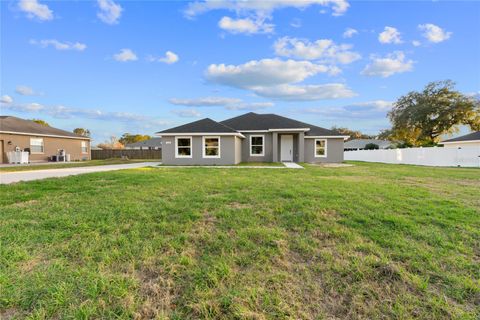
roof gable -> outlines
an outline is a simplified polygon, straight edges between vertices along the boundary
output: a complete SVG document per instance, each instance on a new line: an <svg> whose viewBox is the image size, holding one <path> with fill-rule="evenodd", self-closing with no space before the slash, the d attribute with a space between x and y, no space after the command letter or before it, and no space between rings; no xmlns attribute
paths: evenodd
<svg viewBox="0 0 480 320"><path fill-rule="evenodd" d="M171 133L237 133L237 131L225 125L215 121L209 118L199 120L169 129L162 131L156 133L162 134Z"/></svg>
<svg viewBox="0 0 480 320"><path fill-rule="evenodd" d="M44 126L37 123L33 121L19 118L12 116L0 116L0 132L8 132L20 134L28 134L35 135L54 136L65 137L83 139L89 139L88 137L80 136L70 132L52 127Z"/></svg>

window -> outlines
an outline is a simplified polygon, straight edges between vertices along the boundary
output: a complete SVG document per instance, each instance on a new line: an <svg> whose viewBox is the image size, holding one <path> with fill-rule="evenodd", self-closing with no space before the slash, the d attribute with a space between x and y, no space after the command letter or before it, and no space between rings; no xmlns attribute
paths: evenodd
<svg viewBox="0 0 480 320"><path fill-rule="evenodd" d="M315 148L314 153L315 151L315 157L326 157L327 155L327 141L324 139L315 139L315 143L314 148Z"/></svg>
<svg viewBox="0 0 480 320"><path fill-rule="evenodd" d="M33 153L44 153L44 145L43 138L31 138L30 141L30 152Z"/></svg>
<svg viewBox="0 0 480 320"><path fill-rule="evenodd" d="M87 142L85 141L81 141L81 152L84 153L88 153L88 149Z"/></svg>
<svg viewBox="0 0 480 320"><path fill-rule="evenodd" d="M191 158L192 156L192 138L190 137L176 137L176 157L179 158Z"/></svg>
<svg viewBox="0 0 480 320"><path fill-rule="evenodd" d="M250 138L250 156L264 156L264 136L262 135L251 135Z"/></svg>
<svg viewBox="0 0 480 320"><path fill-rule="evenodd" d="M203 140L203 157L206 158L220 158L220 137L205 137L204 135Z"/></svg>

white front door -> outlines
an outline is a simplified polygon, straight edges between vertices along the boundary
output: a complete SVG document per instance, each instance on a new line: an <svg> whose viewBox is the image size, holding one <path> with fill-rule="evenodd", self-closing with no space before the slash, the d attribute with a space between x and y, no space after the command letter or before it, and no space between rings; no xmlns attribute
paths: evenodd
<svg viewBox="0 0 480 320"><path fill-rule="evenodd" d="M281 135L281 161L293 161L293 135Z"/></svg>

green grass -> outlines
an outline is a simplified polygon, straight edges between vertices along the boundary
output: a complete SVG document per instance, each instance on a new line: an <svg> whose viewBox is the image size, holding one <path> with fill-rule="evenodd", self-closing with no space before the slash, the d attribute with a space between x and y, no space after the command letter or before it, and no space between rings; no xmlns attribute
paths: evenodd
<svg viewBox="0 0 480 320"><path fill-rule="evenodd" d="M144 160L134 160L112 159L107 159L105 160L94 160L74 162L64 163L55 163L36 165L14 165L6 167L0 167L0 172L7 172L26 171L37 170L54 169L61 168L82 167L103 165L120 164L133 163L155 161L161 161L148 159Z"/></svg>
<svg viewBox="0 0 480 320"><path fill-rule="evenodd" d="M148 168L99 173L0 186L0 318L61 319L152 319L468 319L479 319L480 312L480 169L440 168L357 163L351 168L326 168L307 165L305 170L232 170Z"/></svg>

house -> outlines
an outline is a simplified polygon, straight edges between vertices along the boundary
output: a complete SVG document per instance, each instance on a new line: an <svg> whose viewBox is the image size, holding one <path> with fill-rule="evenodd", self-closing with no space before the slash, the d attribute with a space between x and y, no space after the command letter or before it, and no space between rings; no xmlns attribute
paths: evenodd
<svg viewBox="0 0 480 320"><path fill-rule="evenodd" d="M333 131L274 114L259 114L252 112L219 122L207 118L156 133L162 138L162 160L163 164L182 165L222 165L237 164L241 162L277 162L281 161L306 162L343 162L344 139L349 138Z"/></svg>
<svg viewBox="0 0 480 320"><path fill-rule="evenodd" d="M25 151L29 151L29 161L34 162L48 161L49 157L57 155L60 150L65 150L65 153L70 155L70 161L81 160L90 160L90 138L77 135L73 133L52 127L44 126L30 120L26 120L11 116L0 116L0 163L7 163L7 152L14 151L18 148Z"/></svg>
<svg viewBox="0 0 480 320"><path fill-rule="evenodd" d="M369 139L356 139L345 142L344 149L345 151L360 150L364 150L368 144L373 144L377 145L380 149L388 149L394 147L394 143L391 142L387 140Z"/></svg>
<svg viewBox="0 0 480 320"><path fill-rule="evenodd" d="M157 150L161 149L161 138L153 138L146 140L128 144L125 145L125 149L129 149L150 150Z"/></svg>
<svg viewBox="0 0 480 320"><path fill-rule="evenodd" d="M451 148L472 147L480 147L480 131L478 131L469 134L454 138L450 139L440 142L440 144L442 144L447 148Z"/></svg>

